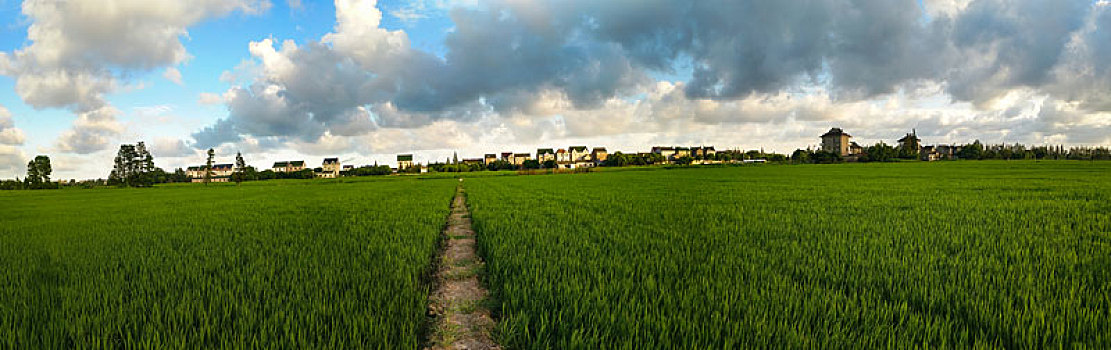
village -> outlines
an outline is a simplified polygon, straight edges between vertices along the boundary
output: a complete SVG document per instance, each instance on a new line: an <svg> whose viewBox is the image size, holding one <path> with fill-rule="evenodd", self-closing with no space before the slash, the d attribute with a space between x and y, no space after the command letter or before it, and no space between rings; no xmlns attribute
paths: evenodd
<svg viewBox="0 0 1111 350"><path fill-rule="evenodd" d="M443 162L415 163L413 154L398 154L395 166L341 164L339 157L324 158L318 167L312 167L303 160L274 162L270 168L260 171L269 174L269 178L334 178L349 176L497 170L523 170L546 169L557 171L581 171L603 166L744 164L789 161L822 163L872 161L887 161L891 159L930 161L954 160L962 157L980 159L985 151L995 155L989 158L1015 159L1052 157L1056 159L1071 159L1083 155L1087 157L1107 153L1105 148L1072 148L1067 150L1062 146L1027 147L1022 145L1002 145L983 146L978 142L966 145L925 145L913 129L897 140L893 147L881 142L873 146L863 146L852 140L852 136L840 128L835 127L820 136L820 148L816 150L797 150L790 155L766 153L762 150L718 150L713 146L654 146L647 152L611 153L604 147L571 146L566 148L539 148L533 153L510 152L488 153L479 158L460 158L456 156ZM213 164L207 180L213 182L229 182L238 169L233 163ZM205 182L206 166L189 166L185 174L193 182Z"/></svg>

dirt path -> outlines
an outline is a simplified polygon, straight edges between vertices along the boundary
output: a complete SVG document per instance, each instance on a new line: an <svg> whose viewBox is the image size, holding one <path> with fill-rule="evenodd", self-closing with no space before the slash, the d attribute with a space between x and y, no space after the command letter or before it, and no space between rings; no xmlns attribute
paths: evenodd
<svg viewBox="0 0 1111 350"><path fill-rule="evenodd" d="M430 297L429 314L434 317L430 342L431 349L501 349L490 339L494 324L485 303L488 292L479 282L478 275L484 264L475 252L475 239L468 210L465 203L462 186L460 186L453 201L452 208L444 234L445 244L440 256L439 267L435 276L437 288Z"/></svg>

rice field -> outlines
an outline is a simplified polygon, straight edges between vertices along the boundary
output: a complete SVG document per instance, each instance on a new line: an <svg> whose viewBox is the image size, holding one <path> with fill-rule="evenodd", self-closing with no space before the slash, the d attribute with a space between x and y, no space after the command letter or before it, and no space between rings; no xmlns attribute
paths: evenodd
<svg viewBox="0 0 1111 350"><path fill-rule="evenodd" d="M534 349L659 348L757 348L772 347L841 348L846 347L1111 348L1111 164L1096 162L999 162L814 165L606 172L560 176L526 176L467 179L465 184L480 253L487 260L483 279L492 291L498 323L497 339L508 348Z"/></svg>
<svg viewBox="0 0 1111 350"><path fill-rule="evenodd" d="M79 348L417 348L426 329L425 314L429 289L427 277L456 183L449 179L385 179L370 181L270 181L261 183L165 186L148 189L119 189L0 192L0 323L0 348L23 349Z"/></svg>

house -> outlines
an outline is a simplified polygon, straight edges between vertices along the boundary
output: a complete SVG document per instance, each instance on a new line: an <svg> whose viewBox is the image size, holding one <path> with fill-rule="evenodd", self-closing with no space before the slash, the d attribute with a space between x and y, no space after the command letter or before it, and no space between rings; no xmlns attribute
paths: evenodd
<svg viewBox="0 0 1111 350"><path fill-rule="evenodd" d="M272 167L273 172L296 172L301 171L305 169L305 165L304 161L283 161L279 162L275 162Z"/></svg>
<svg viewBox="0 0 1111 350"><path fill-rule="evenodd" d="M563 149L559 149L556 153L556 157L557 163L568 163L572 161L572 159L570 153Z"/></svg>
<svg viewBox="0 0 1111 350"><path fill-rule="evenodd" d="M912 133L908 133L902 138L898 140L899 147L903 149L908 149L916 153L920 153L922 149L921 145L921 141L916 135L916 130L912 129Z"/></svg>
<svg viewBox="0 0 1111 350"><path fill-rule="evenodd" d="M469 165L480 165L484 164L484 159L482 158L466 158L462 160L462 164Z"/></svg>
<svg viewBox="0 0 1111 350"><path fill-rule="evenodd" d="M686 157L691 157L691 152L690 148L684 147L676 147L675 150L675 154L672 156L676 159Z"/></svg>
<svg viewBox="0 0 1111 350"><path fill-rule="evenodd" d="M852 136L846 133L840 128L831 128L827 133L821 135L822 147L822 151L829 152L842 156L847 156L852 154L850 147L850 140Z"/></svg>
<svg viewBox="0 0 1111 350"><path fill-rule="evenodd" d="M339 177L342 167L340 162L338 158L325 158L322 164L321 171L316 173L316 177L329 178L335 178Z"/></svg>
<svg viewBox="0 0 1111 350"><path fill-rule="evenodd" d="M353 165L343 165L342 168L343 171L347 171L355 169Z"/></svg>
<svg viewBox="0 0 1111 350"><path fill-rule="evenodd" d="M702 147L704 154L704 156L708 157L716 155L716 151L714 147L712 146L708 146L706 147Z"/></svg>
<svg viewBox="0 0 1111 350"><path fill-rule="evenodd" d="M600 163L605 161L608 157L608 153L605 147L594 147L591 153L591 157L596 163Z"/></svg>
<svg viewBox="0 0 1111 350"><path fill-rule="evenodd" d="M488 165L494 163L497 159L497 155L495 154L485 154L483 160L483 164Z"/></svg>
<svg viewBox="0 0 1111 350"><path fill-rule="evenodd" d="M862 154L864 153L864 148L855 142L850 142L849 149L849 153L853 155Z"/></svg>
<svg viewBox="0 0 1111 350"><path fill-rule="evenodd" d="M398 164L397 171L403 171L413 166L413 154L399 154L397 157Z"/></svg>
<svg viewBox="0 0 1111 350"><path fill-rule="evenodd" d="M942 154L937 151L935 146L926 146L921 148L920 155L920 159L924 161L936 161L942 159Z"/></svg>
<svg viewBox="0 0 1111 350"><path fill-rule="evenodd" d="M537 160L542 163L550 160L552 161L556 161L556 155L553 149L549 148L542 148L537 150Z"/></svg>
<svg viewBox="0 0 1111 350"><path fill-rule="evenodd" d="M518 166L523 165L524 162L531 159L531 155L528 153L514 153L511 159L512 159L511 163Z"/></svg>
<svg viewBox="0 0 1111 350"><path fill-rule="evenodd" d="M673 158L676 153L674 147L669 147L655 146L651 148L651 153L657 154L663 156L663 158L669 160Z"/></svg>
<svg viewBox="0 0 1111 350"><path fill-rule="evenodd" d="M590 161L590 154L589 154L586 146L570 146L569 150L571 161L576 162Z"/></svg>
<svg viewBox="0 0 1111 350"><path fill-rule="evenodd" d="M234 170L234 164L216 164L212 166L212 175L209 182L228 182ZM198 183L204 181L205 170L205 166L191 166L187 168L187 175L191 178L191 182Z"/></svg>

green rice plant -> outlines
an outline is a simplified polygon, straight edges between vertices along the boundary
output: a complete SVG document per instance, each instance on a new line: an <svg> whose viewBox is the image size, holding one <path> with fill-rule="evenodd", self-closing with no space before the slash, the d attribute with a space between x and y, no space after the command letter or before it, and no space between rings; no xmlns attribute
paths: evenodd
<svg viewBox="0 0 1111 350"><path fill-rule="evenodd" d="M932 347L983 348L1111 347L1111 164L1076 162L1006 162L1002 161L781 166L605 172L577 175L477 178L465 180L480 255L486 260L484 276L497 303L498 337L504 346L523 349L674 348L723 349L781 347L826 348Z"/></svg>
<svg viewBox="0 0 1111 350"><path fill-rule="evenodd" d="M0 341L0 348L25 349L76 348L417 348L426 327L425 313L432 262L457 180L375 179L371 180L272 181L261 183L165 186L148 189L121 189L0 192Z"/></svg>

